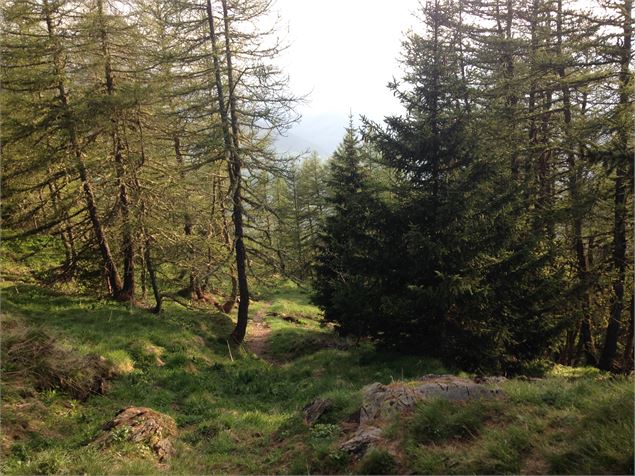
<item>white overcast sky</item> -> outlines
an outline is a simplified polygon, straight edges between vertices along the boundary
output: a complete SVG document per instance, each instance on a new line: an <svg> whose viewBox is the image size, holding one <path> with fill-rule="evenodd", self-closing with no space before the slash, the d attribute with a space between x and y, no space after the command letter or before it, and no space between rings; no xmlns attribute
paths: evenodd
<svg viewBox="0 0 635 476"><path fill-rule="evenodd" d="M365 114L377 119L399 110L398 104L386 86L393 76L399 77L398 57L403 34L413 23L412 13L416 10L418 0L276 0L275 7L281 17L280 30L290 46L280 59L282 67L289 74L292 91L297 94L309 93L307 104L300 107L302 115L318 115L328 113L347 114L351 109L354 115Z"/></svg>

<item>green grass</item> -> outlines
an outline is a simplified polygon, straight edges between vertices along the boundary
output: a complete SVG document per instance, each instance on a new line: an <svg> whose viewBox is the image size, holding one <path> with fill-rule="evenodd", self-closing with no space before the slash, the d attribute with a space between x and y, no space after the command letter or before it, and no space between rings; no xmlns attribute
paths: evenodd
<svg viewBox="0 0 635 476"><path fill-rule="evenodd" d="M479 432L489 414L496 410L498 401L493 403L475 402L464 405L458 404L445 400L436 400L418 405L411 422L411 432L416 442L425 444L443 442L452 438L461 439L474 438Z"/></svg>
<svg viewBox="0 0 635 476"><path fill-rule="evenodd" d="M500 385L509 397L498 402L472 402L465 404L436 401L421 403L409 422L406 436L408 458L412 460L415 473L427 474L633 474L633 381L627 378L610 378L595 371L587 370L567 373L567 378L553 376L534 382L511 380Z"/></svg>
<svg viewBox="0 0 635 476"><path fill-rule="evenodd" d="M283 314L289 315L300 318L304 317L308 319L318 320L322 314L320 310L310 303L310 296L307 288L302 288L292 281L286 280L274 283L270 286L266 287L260 287L256 292L257 299L261 302L269 302L268 311Z"/></svg>
<svg viewBox="0 0 635 476"><path fill-rule="evenodd" d="M234 346L231 361L226 340L233 327L232 318L209 309L189 310L168 301L161 316L106 300L49 290L28 279L15 279L13 274L2 283L3 332L20 327L52 337L59 348L74 355L100 354L117 373L106 394L93 396L83 402L75 400L62 388L35 388L6 374L3 360L2 393L2 474L157 474L263 473L318 474L415 472L424 474L559 473L633 473L633 380L610 378L595 371L555 367L546 379L535 382L512 380L502 384L508 398L499 402L474 402L462 404L435 401L420 404L414 413L391 421L385 433L391 444L356 460L336 448L344 436L340 425L361 406L360 388L370 383L415 379L426 373L447 374L449 370L436 360L376 351L371 344L342 341L319 324L320 312L309 303L307 292L291 283L257 291L251 314L274 312L299 318L300 325L271 315L265 318L271 329L268 351L278 364L274 365ZM178 424L177 453L168 466L158 466L147 448L123 440L105 452L88 444L104 423L128 405L149 407L172 416ZM311 430L302 423L302 407L316 398L328 399L333 406Z"/></svg>
<svg viewBox="0 0 635 476"><path fill-rule="evenodd" d="M368 475L386 475L395 474L397 468L397 464L394 457L387 451L382 449L372 448L362 459L357 470L357 474Z"/></svg>
<svg viewBox="0 0 635 476"><path fill-rule="evenodd" d="M317 398L330 398L334 407L321 424L332 430L337 423L359 407L361 387L374 381L389 382L402 376L413 377L425 373L446 371L437 361L390 355L376 355L369 346L349 349L315 349L281 366L273 366L238 348L233 349L234 362L230 360L226 340L234 325L229 317L212 311L190 311L168 302L164 313L158 316L117 303L50 291L36 285L5 282L2 290L4 323L19 319L27 327L40 329L54 337L58 345L79 354L98 353L121 370L105 395L97 395L80 404L60 390L32 391L26 400L37 403L39 414L20 409L25 397L8 382L3 385L3 422L12 428L25 424L35 430L20 435L21 440L7 442L2 474L39 473L64 473L149 474L157 471L142 449L122 446L112 453L113 463L86 444L119 409L127 405L147 406L174 417L181 431L176 445L179 453L171 462L171 471L194 474L217 472L248 473L293 471L302 460L312 472L341 472L349 465L348 457L333 449L337 435L315 437L301 422L301 407ZM273 328L273 338L298 332L306 339L315 333L329 334L310 319L305 327L275 318L268 318ZM282 358L287 352L274 346L272 351Z"/></svg>

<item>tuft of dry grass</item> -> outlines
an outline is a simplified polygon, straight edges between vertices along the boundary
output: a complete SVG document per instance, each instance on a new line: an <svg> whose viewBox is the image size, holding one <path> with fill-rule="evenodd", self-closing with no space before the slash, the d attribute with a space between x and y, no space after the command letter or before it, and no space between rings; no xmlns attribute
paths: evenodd
<svg viewBox="0 0 635 476"><path fill-rule="evenodd" d="M77 400L84 401L91 395L104 393L107 383L113 376L113 369L106 359L96 354L83 355L59 345L55 337L42 329L26 326L17 316L3 321L3 337L0 348L3 366L2 380L15 388L19 388L26 393L31 389L39 391L57 389L67 393Z"/></svg>

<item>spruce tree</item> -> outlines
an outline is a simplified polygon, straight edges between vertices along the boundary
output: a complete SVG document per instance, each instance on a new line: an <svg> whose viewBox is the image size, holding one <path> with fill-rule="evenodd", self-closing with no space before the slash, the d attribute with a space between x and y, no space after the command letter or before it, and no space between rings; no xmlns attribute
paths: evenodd
<svg viewBox="0 0 635 476"><path fill-rule="evenodd" d="M374 304L378 304L378 296L365 273L375 268L377 262L374 258L374 250L380 249L377 242L374 221L376 214L380 212L380 205L367 185L367 179L360 145L351 121L341 142L329 162L329 174L327 183L329 194L326 199L329 211L325 220L324 229L318 241L314 283L314 302L324 309L326 321L335 323L339 332L344 335L368 335L372 324Z"/></svg>

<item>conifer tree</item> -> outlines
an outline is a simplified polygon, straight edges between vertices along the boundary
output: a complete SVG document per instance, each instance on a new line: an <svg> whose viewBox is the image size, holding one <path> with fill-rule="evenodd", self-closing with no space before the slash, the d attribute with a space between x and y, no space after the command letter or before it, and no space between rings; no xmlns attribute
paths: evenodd
<svg viewBox="0 0 635 476"><path fill-rule="evenodd" d="M329 193L326 199L328 209L323 231L318 242L314 283L315 294L314 301L325 310L325 320L335 323L340 333L344 335L368 335L373 324L372 319L373 303L377 303L378 295L365 274L378 264L373 262L373 250L379 249L375 232L374 214L381 214L380 205L367 186L367 172L364 167L360 145L351 121L341 142L329 162L329 173L327 182Z"/></svg>

